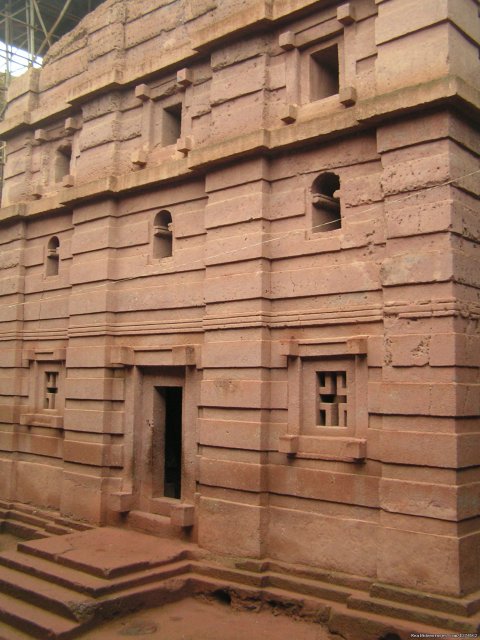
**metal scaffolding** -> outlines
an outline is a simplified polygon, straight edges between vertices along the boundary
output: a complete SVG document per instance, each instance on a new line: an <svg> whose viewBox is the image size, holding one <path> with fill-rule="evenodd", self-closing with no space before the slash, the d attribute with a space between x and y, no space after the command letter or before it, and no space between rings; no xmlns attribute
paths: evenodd
<svg viewBox="0 0 480 640"><path fill-rule="evenodd" d="M75 27L84 16L98 6L104 0L2 0L0 4L0 41L4 43L3 51L0 55L0 61L7 77L11 76L13 68L19 65L26 68L40 62L42 57L53 43L66 33Z"/></svg>

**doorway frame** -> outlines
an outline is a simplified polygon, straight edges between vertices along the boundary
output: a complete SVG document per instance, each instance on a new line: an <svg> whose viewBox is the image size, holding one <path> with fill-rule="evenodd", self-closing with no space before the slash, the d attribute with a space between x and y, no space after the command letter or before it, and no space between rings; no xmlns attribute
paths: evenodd
<svg viewBox="0 0 480 640"><path fill-rule="evenodd" d="M200 359L200 345L188 345L179 346L143 347L136 349L125 347L111 348L111 362L113 366L121 366L130 368L129 374L125 376L125 405L124 460L121 489L110 496L110 508L114 511L126 513L131 510L139 510L158 515L170 515L172 506L185 505L193 509L196 492L196 463L198 448L198 410L200 399L201 374L199 365ZM138 475L138 466L143 464L138 455L138 435L142 436L143 426L143 395L145 383L152 388L166 386L183 386L182 409L182 466L181 499L150 496L148 500L139 500L138 483L143 481L143 471Z"/></svg>

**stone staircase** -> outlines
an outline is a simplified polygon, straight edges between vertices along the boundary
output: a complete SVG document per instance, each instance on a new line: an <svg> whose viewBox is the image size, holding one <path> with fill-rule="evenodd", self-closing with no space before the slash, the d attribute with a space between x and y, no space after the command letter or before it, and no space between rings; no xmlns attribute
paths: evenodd
<svg viewBox="0 0 480 640"><path fill-rule="evenodd" d="M184 597L187 581L176 577L190 574L189 553L178 546L165 548L160 539L134 532L105 528L97 529L18 544L17 550L0 553L0 640L32 638L49 639L66 639L73 638L107 619L145 607L161 604Z"/></svg>
<svg viewBox="0 0 480 640"><path fill-rule="evenodd" d="M412 633L476 633L480 626L480 593L459 599L425 594L371 582L363 578L274 561L222 559L210 556L193 545L180 540L160 538L130 530L106 527L89 529L20 543L16 550L0 553L0 640L63 639L74 638L106 620L143 608L157 606L191 596L212 598L250 611L264 607L325 625L332 632L348 640L378 640L391 634L402 640L410 639ZM26 522L31 526L43 531L38 522Z"/></svg>
<svg viewBox="0 0 480 640"><path fill-rule="evenodd" d="M92 529L92 525L60 516L58 512L41 509L29 505L18 503L8 502L0 500L0 532L9 533L17 537L30 540L48 537L54 535L59 535Z"/></svg>

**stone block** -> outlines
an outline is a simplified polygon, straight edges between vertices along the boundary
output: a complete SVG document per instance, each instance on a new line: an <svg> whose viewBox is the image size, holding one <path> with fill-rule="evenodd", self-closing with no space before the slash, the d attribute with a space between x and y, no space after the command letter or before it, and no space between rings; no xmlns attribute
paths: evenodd
<svg viewBox="0 0 480 640"><path fill-rule="evenodd" d="M17 461L16 466L16 486L14 499L20 502L28 503L43 507L58 509L60 502L60 495L62 479L62 470L60 466L38 462Z"/></svg>
<svg viewBox="0 0 480 640"><path fill-rule="evenodd" d="M343 24L344 26L348 26L356 21L356 17L355 8L353 3L349 2L344 4L337 7L337 20Z"/></svg>
<svg viewBox="0 0 480 640"><path fill-rule="evenodd" d="M103 488L106 483L104 478L98 477L84 473L69 470L63 472L61 487L60 509L62 514L71 516L78 519L83 519L93 524L100 524L102 520L102 505L105 499L105 495Z"/></svg>
<svg viewBox="0 0 480 640"><path fill-rule="evenodd" d="M148 160L148 152L143 149L136 149L131 155L131 160L132 164L136 165L139 167L143 167L147 164Z"/></svg>
<svg viewBox="0 0 480 640"><path fill-rule="evenodd" d="M70 174L67 174L62 177L61 183L62 187L67 188L73 187L75 184L75 179L74 175Z"/></svg>
<svg viewBox="0 0 480 640"><path fill-rule="evenodd" d="M216 105L248 94L257 92L262 90L264 86L266 70L264 58L260 57L238 63L232 68L222 69L215 72L212 79L211 90L211 104Z"/></svg>
<svg viewBox="0 0 480 640"><path fill-rule="evenodd" d="M350 86L345 86L340 88L339 93L339 100L343 105L347 107L352 106L356 103L357 99L357 93L354 87Z"/></svg>
<svg viewBox="0 0 480 640"><path fill-rule="evenodd" d="M177 151L186 155L192 150L194 145L193 139L190 135L185 137L177 139L176 147Z"/></svg>
<svg viewBox="0 0 480 640"><path fill-rule="evenodd" d="M425 27L434 25L447 19L448 15L448 3L443 1L429 0L425 0L419 8L413 0L408 0L402 3L388 3L381 7L378 15L376 27L376 43L381 44L400 37L425 29Z"/></svg>
<svg viewBox="0 0 480 640"><path fill-rule="evenodd" d="M78 117L68 117L65 121L64 130L66 135L73 135L77 131L81 130L82 126L82 122L81 117L77 116Z"/></svg>
<svg viewBox="0 0 480 640"><path fill-rule="evenodd" d="M128 492L116 492L110 494L109 499L109 503L108 505L111 510L118 513L125 513L133 509L134 505L134 497L132 493Z"/></svg>
<svg viewBox="0 0 480 640"><path fill-rule="evenodd" d="M293 123L297 120L298 116L298 106L294 104L290 104L285 106L282 110L280 118L285 124L289 124Z"/></svg>
<svg viewBox="0 0 480 640"><path fill-rule="evenodd" d="M268 547L270 557L277 559L288 557L290 562L303 564L309 566L321 566L325 569L344 572L350 574L375 577L376 567L377 525L363 518L363 509L351 507L348 519L326 513L287 508L288 503L283 506L271 505L268 535Z"/></svg>
<svg viewBox="0 0 480 640"><path fill-rule="evenodd" d="M44 129L36 129L34 135L34 140L39 143L47 142L49 139L49 133Z"/></svg>
<svg viewBox="0 0 480 640"><path fill-rule="evenodd" d="M199 443L207 446L218 447L227 447L231 449L239 449L260 450L262 447L262 429L264 425L258 421L249 421L242 417L235 419L223 419L199 418ZM226 417L231 417L228 413Z"/></svg>
<svg viewBox="0 0 480 640"><path fill-rule="evenodd" d="M242 504L238 502L229 502L217 499L200 497L198 520L199 542L200 546L211 551L222 553L227 547L231 554L256 558L261 557L263 553L264 528L263 519L266 513L265 508L254 505ZM239 530L238 522L242 522L242 526Z"/></svg>
<svg viewBox="0 0 480 640"><path fill-rule="evenodd" d="M379 545L378 550L378 579L383 582L396 584L408 588L434 593L457 596L461 595L462 589L458 567L460 566L459 547L455 536L441 535L434 535L417 531L407 531L391 527L381 527L378 534Z"/></svg>
<svg viewBox="0 0 480 640"><path fill-rule="evenodd" d="M140 84L135 87L135 97L142 101L150 100L151 96L151 90L149 86L145 84Z"/></svg>
<svg viewBox="0 0 480 640"><path fill-rule="evenodd" d="M198 470L198 480L200 484L244 491L260 492L266 490L265 474L262 465L258 464L200 458Z"/></svg>
<svg viewBox="0 0 480 640"><path fill-rule="evenodd" d="M291 50L295 48L295 33L291 31L286 31L279 35L278 43L280 47L286 51Z"/></svg>
<svg viewBox="0 0 480 640"><path fill-rule="evenodd" d="M193 73L191 69L187 68L183 68L177 71L176 80L178 85L185 87L190 86L193 82Z"/></svg>
<svg viewBox="0 0 480 640"><path fill-rule="evenodd" d="M298 451L298 436L290 435L284 435L280 436L278 446L278 451L287 455L295 455Z"/></svg>
<svg viewBox="0 0 480 640"><path fill-rule="evenodd" d="M173 505L171 511L170 520L172 525L184 528L193 526L195 519L195 509L194 505L184 503Z"/></svg>

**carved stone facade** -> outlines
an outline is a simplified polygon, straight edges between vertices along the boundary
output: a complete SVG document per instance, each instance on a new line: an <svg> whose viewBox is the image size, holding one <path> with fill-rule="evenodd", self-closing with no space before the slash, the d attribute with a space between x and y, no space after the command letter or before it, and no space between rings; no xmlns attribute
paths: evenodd
<svg viewBox="0 0 480 640"><path fill-rule="evenodd" d="M480 590L479 267L479 136L474 124L480 108L479 11L477 0L354 0L347 2L300 0L107 0L51 49L43 70L32 70L11 84L6 118L0 128L8 149L0 233L0 378L0 497L55 509L77 518L182 536L213 552L308 565L406 589L458 598Z"/></svg>

